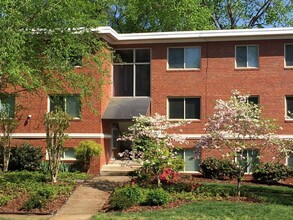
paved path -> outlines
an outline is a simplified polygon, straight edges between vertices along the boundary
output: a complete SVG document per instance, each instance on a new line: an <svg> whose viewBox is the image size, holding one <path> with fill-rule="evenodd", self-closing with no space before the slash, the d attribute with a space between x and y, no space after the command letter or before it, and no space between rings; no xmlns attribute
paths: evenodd
<svg viewBox="0 0 293 220"><path fill-rule="evenodd" d="M130 180L130 177L124 176L98 176L92 180L81 185L76 189L63 207L58 211L56 215L52 216L26 216L6 215L0 216L0 218L25 219L38 219L61 220L86 220L100 211L107 200L110 194L115 187L125 182Z"/></svg>

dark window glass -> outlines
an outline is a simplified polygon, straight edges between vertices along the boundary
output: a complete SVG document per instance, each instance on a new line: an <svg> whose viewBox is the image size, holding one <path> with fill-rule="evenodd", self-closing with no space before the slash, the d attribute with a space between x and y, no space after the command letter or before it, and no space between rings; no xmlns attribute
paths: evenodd
<svg viewBox="0 0 293 220"><path fill-rule="evenodd" d="M114 68L114 74L113 78L114 88L114 96L133 96L133 65L115 65Z"/></svg>
<svg viewBox="0 0 293 220"><path fill-rule="evenodd" d="M75 118L80 118L80 107L81 105L80 101L80 97L76 95L53 95L49 97L50 99L50 112L55 111L53 110L59 109L66 112L67 113L72 117Z"/></svg>
<svg viewBox="0 0 293 220"><path fill-rule="evenodd" d="M237 46L236 49L236 63L237 67L247 67L247 47L245 46Z"/></svg>
<svg viewBox="0 0 293 220"><path fill-rule="evenodd" d="M136 65L136 84L135 82L136 90L136 96L150 96L150 65Z"/></svg>
<svg viewBox="0 0 293 220"><path fill-rule="evenodd" d="M293 66L293 45L286 45L286 51L285 49L286 53L285 57L286 65L287 66Z"/></svg>
<svg viewBox="0 0 293 220"><path fill-rule="evenodd" d="M286 97L287 111L287 115L289 118L293 118L293 97Z"/></svg>
<svg viewBox="0 0 293 220"><path fill-rule="evenodd" d="M148 49L137 49L135 52L135 56L136 62L150 62L150 50Z"/></svg>
<svg viewBox="0 0 293 220"><path fill-rule="evenodd" d="M293 167L293 154L290 154L288 158L288 164L286 164L290 167Z"/></svg>
<svg viewBox="0 0 293 220"><path fill-rule="evenodd" d="M59 109L63 111L65 111L65 100L64 96L53 95L55 96L50 96L50 112L55 111L53 110Z"/></svg>
<svg viewBox="0 0 293 220"><path fill-rule="evenodd" d="M169 48L168 60L169 64L169 68L184 68L184 48Z"/></svg>
<svg viewBox="0 0 293 220"><path fill-rule="evenodd" d="M170 98L169 101L169 118L172 119L184 119L184 99L182 98Z"/></svg>
<svg viewBox="0 0 293 220"><path fill-rule="evenodd" d="M188 119L200 119L200 98L186 98L185 101L185 106L186 104L185 111L185 118Z"/></svg>
<svg viewBox="0 0 293 220"><path fill-rule="evenodd" d="M6 117L12 118L14 117L15 103L15 96L13 95L0 94L0 112L4 112L5 113L1 116Z"/></svg>
<svg viewBox="0 0 293 220"><path fill-rule="evenodd" d="M116 50L115 57L115 63L133 63L133 50Z"/></svg>
<svg viewBox="0 0 293 220"><path fill-rule="evenodd" d="M248 97L248 102L251 103L258 105L259 103L259 97L257 96L252 96Z"/></svg>

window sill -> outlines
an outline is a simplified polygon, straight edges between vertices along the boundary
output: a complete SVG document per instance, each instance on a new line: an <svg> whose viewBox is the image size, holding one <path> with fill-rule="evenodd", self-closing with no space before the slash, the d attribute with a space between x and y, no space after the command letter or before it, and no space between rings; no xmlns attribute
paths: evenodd
<svg viewBox="0 0 293 220"><path fill-rule="evenodd" d="M285 119L285 123L293 123L293 118L291 119Z"/></svg>
<svg viewBox="0 0 293 220"><path fill-rule="evenodd" d="M201 119L172 119L168 118L168 121L175 121L173 122L180 121L187 121L201 123Z"/></svg>
<svg viewBox="0 0 293 220"><path fill-rule="evenodd" d="M81 121L81 118L80 118L75 117L70 120L71 121Z"/></svg>
<svg viewBox="0 0 293 220"><path fill-rule="evenodd" d="M235 71L258 71L259 69L259 67L235 67Z"/></svg>
<svg viewBox="0 0 293 220"><path fill-rule="evenodd" d="M293 70L293 66L286 66L285 65L284 70Z"/></svg>
<svg viewBox="0 0 293 220"><path fill-rule="evenodd" d="M170 72L198 72L202 70L199 68L194 68L186 69L182 69L178 68L180 69L168 69L165 71Z"/></svg>

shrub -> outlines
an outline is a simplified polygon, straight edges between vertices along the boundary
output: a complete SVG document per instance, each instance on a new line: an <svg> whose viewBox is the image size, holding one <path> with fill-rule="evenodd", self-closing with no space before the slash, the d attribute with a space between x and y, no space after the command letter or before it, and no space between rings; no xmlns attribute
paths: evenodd
<svg viewBox="0 0 293 220"><path fill-rule="evenodd" d="M279 180L288 178L292 172L290 168L283 164L277 163L267 162L269 163L264 163L257 165L255 170L253 174L253 178L255 182L269 184L274 184L278 182Z"/></svg>
<svg viewBox="0 0 293 220"><path fill-rule="evenodd" d="M87 141L83 141L79 143L79 144L75 149L75 155L77 160L82 164L84 171L88 171L91 158L100 155L102 151L102 146L94 141L88 140Z"/></svg>
<svg viewBox="0 0 293 220"><path fill-rule="evenodd" d="M12 147L11 150L11 155L9 165L9 170L13 171L18 170L24 170L33 171L39 169L43 155L44 155L41 149L41 147L36 147L30 144L26 143L22 145L17 147Z"/></svg>
<svg viewBox="0 0 293 220"><path fill-rule="evenodd" d="M143 201L144 197L143 189L139 187L135 186L136 187L127 186L115 190L115 191L111 198L110 203L110 204L113 209L122 210L130 207L133 205L141 203Z"/></svg>
<svg viewBox="0 0 293 220"><path fill-rule="evenodd" d="M170 194L161 188L157 188L149 191L146 197L146 205L150 205L155 206L167 204L170 200L171 198Z"/></svg>
<svg viewBox="0 0 293 220"><path fill-rule="evenodd" d="M21 210L29 211L33 209L38 209L43 208L46 204L46 199L43 197L37 194L36 194L32 196L22 205Z"/></svg>
<svg viewBox="0 0 293 220"><path fill-rule="evenodd" d="M209 157L205 160L204 160L200 166L201 170L202 173L205 178L220 179L225 179L225 177L229 177L231 179L237 175L237 168L235 164L234 164L230 161L226 159L226 160Z"/></svg>

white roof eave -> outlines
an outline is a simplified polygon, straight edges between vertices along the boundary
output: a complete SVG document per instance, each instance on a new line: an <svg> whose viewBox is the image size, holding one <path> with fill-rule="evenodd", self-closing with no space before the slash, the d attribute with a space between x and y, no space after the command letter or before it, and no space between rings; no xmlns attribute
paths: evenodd
<svg viewBox="0 0 293 220"><path fill-rule="evenodd" d="M101 37L111 44L115 45L120 44L134 44L157 43L165 43L204 42L222 41L259 40L280 39L284 39L293 38L293 28L275 28L253 29L220 30L194 31L163 32L141 33L119 34L114 30L110 27L101 27L91 30L98 32Z"/></svg>

